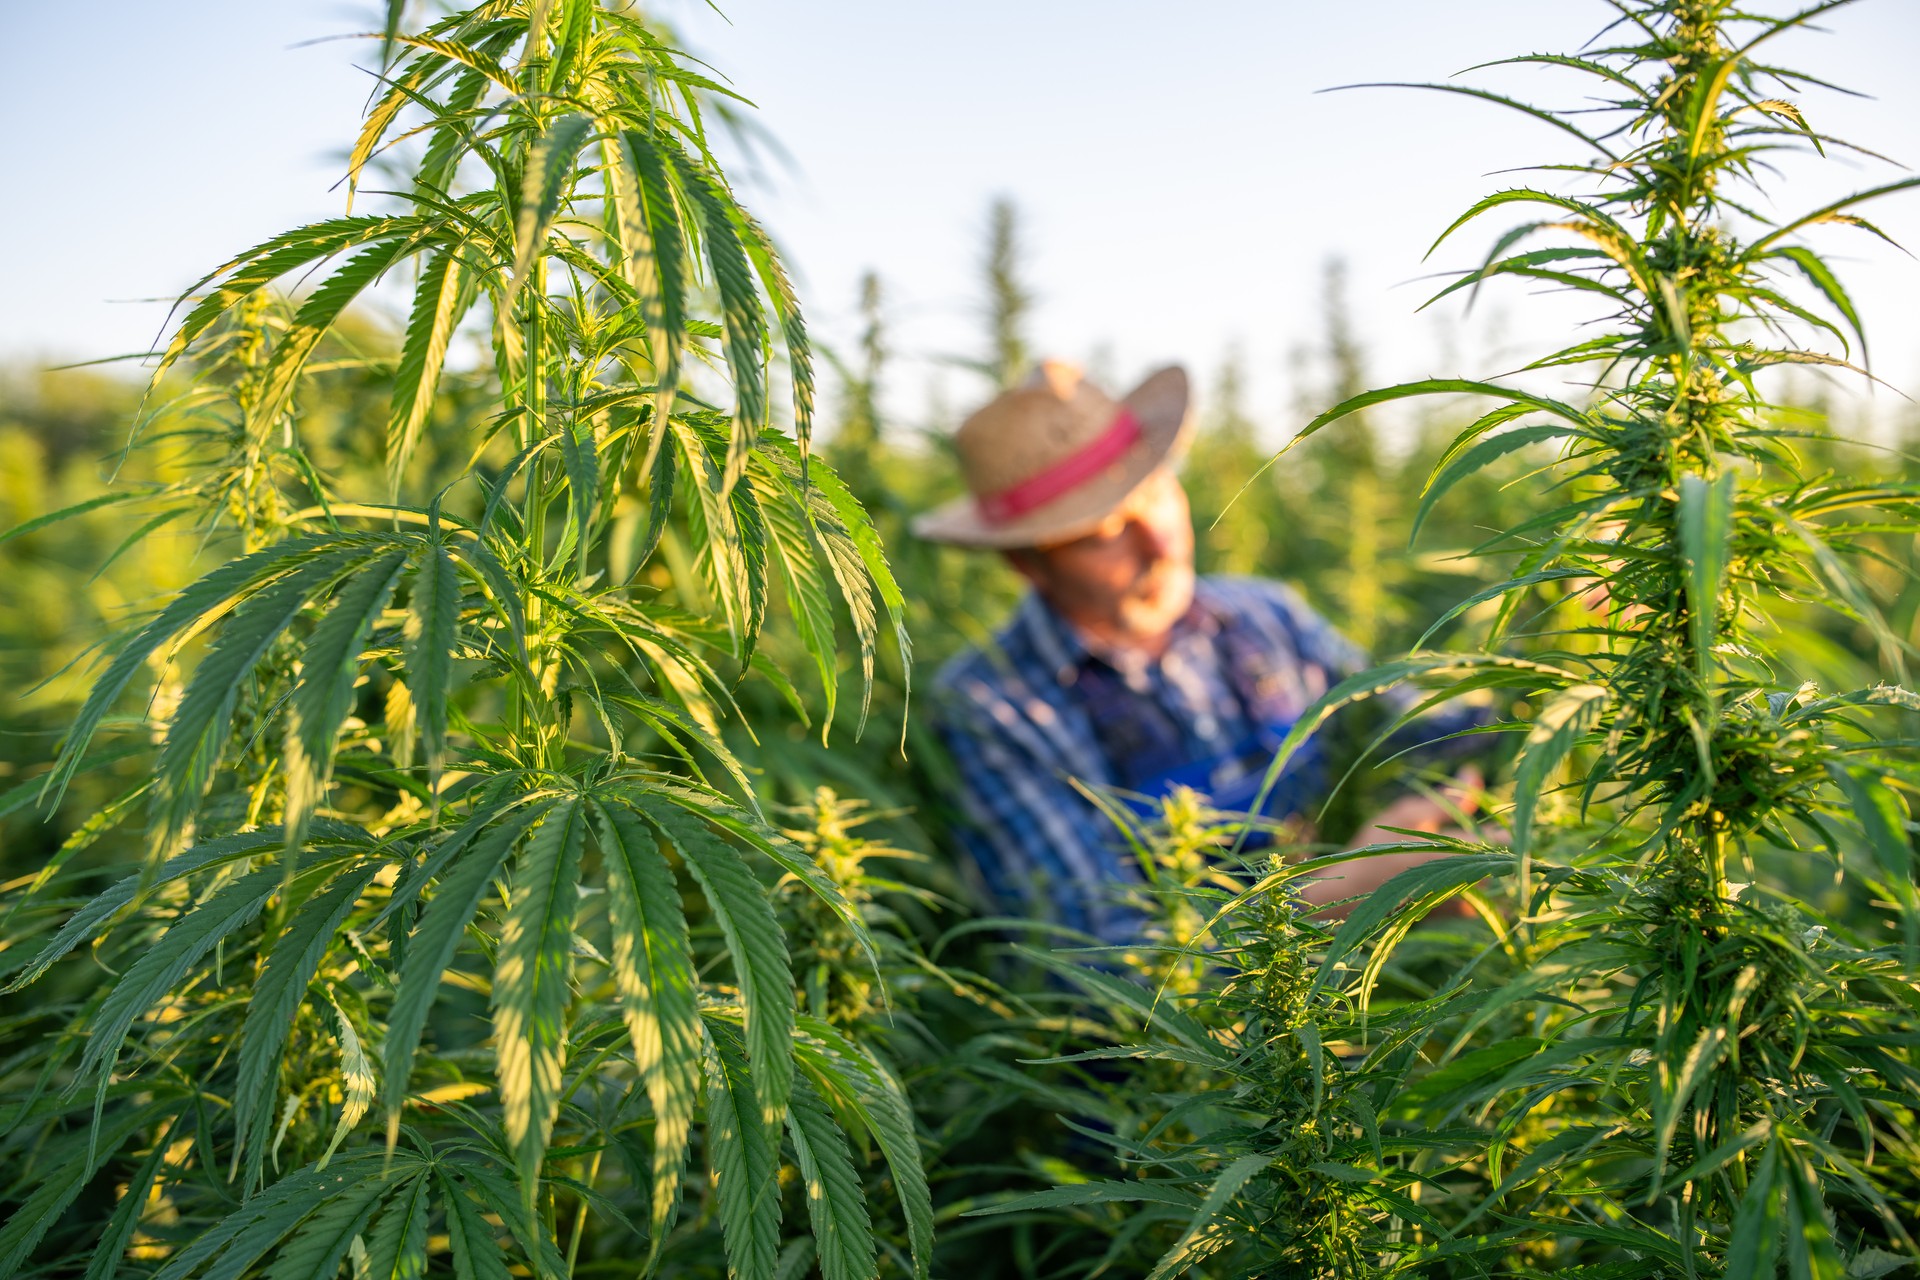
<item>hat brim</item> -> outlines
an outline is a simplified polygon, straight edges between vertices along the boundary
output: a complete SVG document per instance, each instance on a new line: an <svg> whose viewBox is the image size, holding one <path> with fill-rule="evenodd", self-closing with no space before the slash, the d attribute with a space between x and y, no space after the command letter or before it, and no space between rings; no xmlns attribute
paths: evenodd
<svg viewBox="0 0 1920 1280"><path fill-rule="evenodd" d="M966 494L916 517L910 528L922 539L968 547L1003 549L1037 546L1069 540L1093 531L1154 472L1179 456L1191 433L1190 390L1186 372L1177 365L1154 372L1121 401L1140 425L1140 440L1102 472L1058 498L1008 521L995 523L984 520L975 497Z"/></svg>

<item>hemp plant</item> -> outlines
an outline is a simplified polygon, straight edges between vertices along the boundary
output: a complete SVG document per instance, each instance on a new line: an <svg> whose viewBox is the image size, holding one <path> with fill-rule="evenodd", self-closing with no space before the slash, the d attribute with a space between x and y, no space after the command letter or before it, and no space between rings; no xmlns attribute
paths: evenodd
<svg viewBox="0 0 1920 1280"><path fill-rule="evenodd" d="M1895 181L1789 218L1768 218L1753 195L1782 151L1838 151L1786 96L1815 81L1768 61L1774 42L1847 1L1771 17L1725 0L1610 0L1617 20L1581 54L1512 58L1588 77L1601 105L1578 111L1548 110L1465 85L1428 86L1513 106L1579 140L1588 159L1540 167L1560 183L1500 190L1473 205L1441 238L1496 210L1537 209L1441 295L1511 276L1577 292L1606 308L1606 327L1526 369L1579 372L1590 394L1561 400L1521 382L1432 379L1360 394L1314 418L1308 433L1375 404L1416 396L1468 394L1499 402L1458 437L1429 480L1420 515L1458 481L1519 450L1548 451L1554 502L1481 548L1516 565L1511 578L1461 605L1500 602L1487 653L1415 653L1332 692L1323 711L1399 679L1517 687L1535 707L1513 769L1512 849L1435 862L1390 882L1382 898L1413 911L1481 881L1495 862L1513 890L1492 961L1458 980L1471 1008L1434 1050L1471 1066L1442 1116L1403 1100L1401 1123L1476 1117L1486 1145L1463 1162L1485 1180L1438 1242L1384 1255L1412 1267L1477 1246L1530 1268L1595 1263L1594 1274L1752 1277L1880 1274L1916 1253L1920 1152L1915 1143L1920 924L1910 817L1917 776L1908 718L1920 699L1896 684L1830 692L1804 679L1783 614L1813 604L1844 614L1897 675L1906 655L1847 561L1879 534L1912 535L1920 491L1817 471L1766 390L1787 365L1846 370L1866 339L1850 295L1803 234L1831 228L1880 234L1853 209L1920 181ZM1777 867L1823 860L1854 904L1838 919L1785 891ZM1337 936L1320 980L1350 981L1339 960L1387 917L1371 909Z"/></svg>
<svg viewBox="0 0 1920 1280"><path fill-rule="evenodd" d="M929 1267L931 1214L905 1095L871 1046L804 1026L768 878L776 872L841 922L852 963L873 963L866 922L811 856L768 824L721 732L741 681L768 680L805 713L787 674L756 654L756 637L780 598L832 706L841 660L835 594L851 622L869 683L882 624L902 603L864 510L808 449L813 365L798 305L771 241L734 196L709 146L707 119L732 98L626 6L587 0L487 0L412 34L393 28L348 174L379 205L278 235L208 273L157 363L153 430L175 450L170 484L104 494L81 507L124 504L135 541L176 520L198 529L220 563L117 637L43 784L47 796L131 750L151 753L150 779L103 811L10 905L3 958L12 991L52 988L59 998L9 1021L0 1160L21 1203L0 1231L0 1271L112 1276L130 1258L166 1275L330 1277L350 1255L357 1275L558 1276L603 1258L649 1272L675 1247L676 1222L719 1226L731 1275L770 1276L782 1246L781 1183L803 1186L823 1277L878 1274L855 1146L890 1165L919 1276ZM383 477L348 468L355 492L320 471L302 405L357 298L409 271L414 292L392 370ZM114 829L136 831L138 849L104 893L74 898L75 851ZM488 354L476 371L450 356L469 342ZM282 281L312 286L284 304L271 291ZM697 1147L709 1177L687 1176Z"/></svg>
<svg viewBox="0 0 1920 1280"><path fill-rule="evenodd" d="M1298 910L1298 882L1340 859L1299 859L1284 827L1254 822L1278 847L1235 855L1250 829L1246 816L1214 812L1193 792L1181 787L1148 818L1102 803L1140 863L1144 881L1131 896L1144 921L1140 946L1106 951L1098 968L1037 948L1025 954L1078 989L1075 1023L1097 1047L1029 1063L1088 1072L1075 1080L1039 1079L1033 1091L1065 1100L1086 1122L1079 1154L1100 1153L1061 1186L1000 1201L969 1216L1024 1214L1055 1240L1084 1232L1077 1254L1094 1260L1072 1274L1126 1274L1166 1280L1191 1273L1214 1275L1356 1276L1378 1264L1379 1223L1397 1217L1419 1220L1417 1157L1453 1142L1446 1134L1382 1132L1374 1098L1402 1089L1428 1022L1422 1006L1372 1018L1352 991L1314 980L1334 928ZM1342 1050L1371 1039L1371 1051L1342 1061Z"/></svg>

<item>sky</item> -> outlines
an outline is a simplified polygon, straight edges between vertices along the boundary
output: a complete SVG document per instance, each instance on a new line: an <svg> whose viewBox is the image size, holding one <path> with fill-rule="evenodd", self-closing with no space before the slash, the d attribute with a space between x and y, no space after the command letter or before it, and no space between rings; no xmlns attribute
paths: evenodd
<svg viewBox="0 0 1920 1280"><path fill-rule="evenodd" d="M814 329L831 344L851 345L860 274L880 273L897 364L887 391L892 411L908 423L971 405L983 388L950 360L981 348L979 267L989 201L1004 194L1021 208L1036 346L1129 380L1164 362L1185 362L1206 387L1229 350L1241 354L1253 415L1282 436L1298 424L1305 387L1287 356L1317 333L1324 262L1347 261L1349 305L1375 380L1498 373L1571 338L1590 313L1559 299L1491 289L1470 314L1453 302L1419 314L1435 271L1472 265L1505 223L1497 219L1423 263L1432 238L1477 197L1521 178L1498 170L1585 159L1581 144L1540 124L1465 98L1397 89L1319 91L1360 82L1437 80L1503 55L1577 49L1607 21L1600 0L1351 0L1338 6L1293 0L969 0L721 0L724 18L699 0L660 0L689 45L753 102L782 155L736 171L746 198L788 252ZM168 5L98 0L82 9L0 0L0 160L10 188L0 210L0 361L92 359L144 348L163 328L169 299L230 253L291 225L340 212L339 175L369 87L370 43L332 38L371 27L371 8L325 0L186 0ZM1920 1L1862 0L1778 47L1787 62L1874 96L1860 100L1813 88L1797 98L1813 124L1899 159L1920 163ZM1899 391L1920 398L1920 262L1863 235L1822 232L1874 335L1874 370L1889 383L1860 412L1903 412ZM1767 210L1784 214L1905 175L1887 163L1792 161ZM1460 81L1572 106L1586 88L1557 72L1506 67ZM1920 191L1879 204L1873 221L1897 240L1920 247Z"/></svg>

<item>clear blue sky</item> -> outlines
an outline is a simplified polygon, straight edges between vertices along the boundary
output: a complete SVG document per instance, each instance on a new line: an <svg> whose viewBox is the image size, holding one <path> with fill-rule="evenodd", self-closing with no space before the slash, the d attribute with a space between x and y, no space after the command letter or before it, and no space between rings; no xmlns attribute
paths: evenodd
<svg viewBox="0 0 1920 1280"><path fill-rule="evenodd" d="M1607 19L1599 0L1353 0L1336 6L1291 0L1102 1L722 0L730 24L694 0L667 0L664 13L749 98L792 159L749 187L750 199L790 251L817 329L846 342L859 273L877 268L888 287L897 345L910 359L893 388L896 410L917 417L936 378L961 408L978 388L932 359L975 345L976 264L989 198L1005 192L1026 211L1040 345L1082 359L1101 349L1122 377L1169 358L1208 376L1231 343L1244 351L1258 415L1281 429L1292 423L1285 351L1313 331L1320 262L1333 253L1351 260L1353 306L1379 378L1493 371L1568 332L1581 313L1509 292L1469 320L1457 309L1415 318L1422 273L1468 263L1485 236L1426 266L1419 259L1435 233L1476 196L1512 180L1492 170L1577 158L1551 130L1468 101L1387 90L1317 95L1316 90L1353 81L1435 79L1504 54L1576 48ZM9 196L0 207L0 359L89 358L139 347L157 332L168 296L238 247L341 206L333 185L367 90L365 43L296 44L371 26L371 7L316 0L200 0L165 5L102 0L79 9L9 0L0 5L0 150ZM1790 62L1878 96L1868 103L1813 90L1802 100L1813 122L1908 161L1920 162L1920 2L1864 0L1826 20L1831 32L1782 42ZM1920 395L1920 263L1858 237L1832 242L1877 338L1876 368L1904 391ZM1796 166L1780 212L1898 175L1883 165ZM1565 105L1581 89L1531 70L1483 81ZM1920 246L1920 194L1880 206L1874 220L1903 242Z"/></svg>

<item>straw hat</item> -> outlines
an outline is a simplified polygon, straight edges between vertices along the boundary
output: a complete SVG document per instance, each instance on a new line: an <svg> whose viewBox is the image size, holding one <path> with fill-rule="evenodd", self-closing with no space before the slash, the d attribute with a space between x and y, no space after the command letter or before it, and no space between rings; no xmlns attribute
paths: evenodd
<svg viewBox="0 0 1920 1280"><path fill-rule="evenodd" d="M1023 386L1004 392L961 424L954 441L969 493L916 518L912 530L927 540L984 548L1026 547L1068 540L1091 531L1145 479L1184 447L1190 426L1188 377L1182 368L1170 367L1155 372L1117 403L1068 363L1045 360Z"/></svg>

